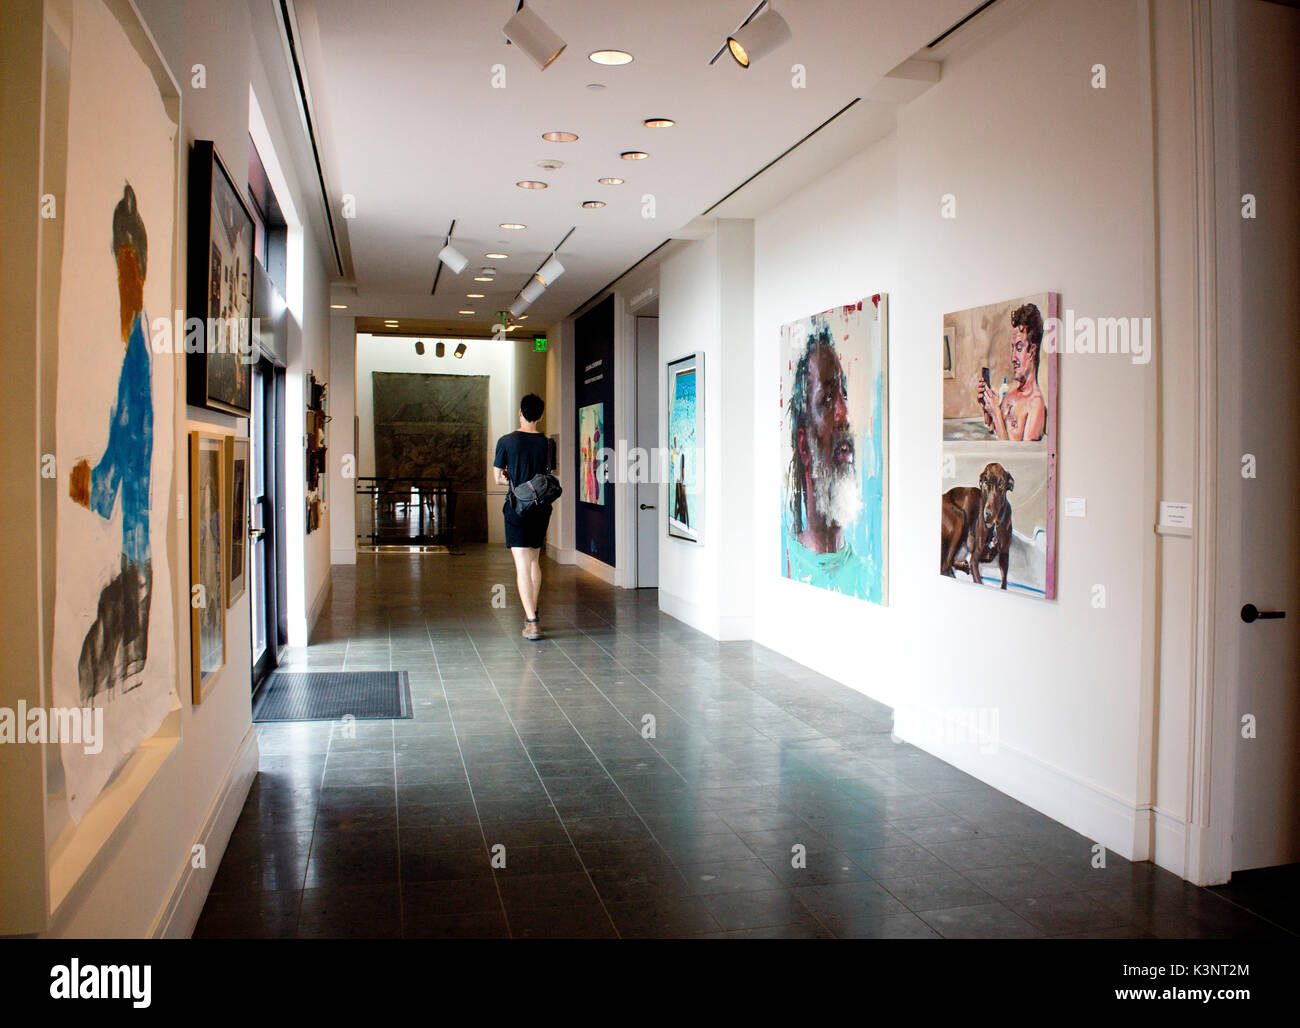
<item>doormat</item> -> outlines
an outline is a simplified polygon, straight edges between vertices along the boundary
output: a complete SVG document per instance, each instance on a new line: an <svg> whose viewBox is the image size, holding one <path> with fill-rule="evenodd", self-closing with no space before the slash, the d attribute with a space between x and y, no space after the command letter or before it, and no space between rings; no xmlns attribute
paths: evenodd
<svg viewBox="0 0 1300 1028"><path fill-rule="evenodd" d="M256 697L252 718L254 722L285 721L334 721L349 715L356 719L411 719L413 715L408 676L406 671L304 672L273 671L268 677Z"/></svg>

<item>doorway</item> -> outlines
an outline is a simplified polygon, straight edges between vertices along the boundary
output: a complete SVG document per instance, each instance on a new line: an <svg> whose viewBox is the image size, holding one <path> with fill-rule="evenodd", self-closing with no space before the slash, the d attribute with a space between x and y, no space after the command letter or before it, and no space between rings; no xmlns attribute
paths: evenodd
<svg viewBox="0 0 1300 1028"><path fill-rule="evenodd" d="M636 447L649 456L657 455L659 447L660 371L658 336L658 318L654 316L637 316L636 321ZM639 482L634 486L636 538L636 588L658 588L658 552L660 528L660 476L657 462L651 458L646 464L651 470L649 481Z"/></svg>
<svg viewBox="0 0 1300 1028"><path fill-rule="evenodd" d="M252 408L250 416L251 457L249 531L253 669L252 688L255 693L266 676L278 665L280 653L287 643L287 614L284 603L286 580L284 545L285 508L284 499L284 450L282 443L285 404L285 369L263 356L254 367L252 377Z"/></svg>

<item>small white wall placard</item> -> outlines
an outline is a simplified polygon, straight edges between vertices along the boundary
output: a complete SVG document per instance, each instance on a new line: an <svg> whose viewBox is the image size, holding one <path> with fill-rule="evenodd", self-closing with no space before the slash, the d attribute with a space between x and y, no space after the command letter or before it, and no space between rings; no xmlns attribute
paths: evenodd
<svg viewBox="0 0 1300 1028"><path fill-rule="evenodd" d="M1086 517L1086 499L1082 498L1066 498L1064 504L1064 512L1065 516L1082 518Z"/></svg>
<svg viewBox="0 0 1300 1028"><path fill-rule="evenodd" d="M1159 520L1157 526L1157 531L1162 534L1173 535L1192 535L1192 504L1184 502L1161 501L1159 505Z"/></svg>

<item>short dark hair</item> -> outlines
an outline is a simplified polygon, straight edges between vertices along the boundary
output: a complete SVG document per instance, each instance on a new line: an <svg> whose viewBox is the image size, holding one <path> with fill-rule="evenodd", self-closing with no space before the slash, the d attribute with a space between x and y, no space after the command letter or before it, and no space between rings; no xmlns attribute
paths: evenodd
<svg viewBox="0 0 1300 1028"><path fill-rule="evenodd" d="M1035 368L1038 366L1044 327L1041 313L1036 304L1026 303L1015 310L1012 314L1011 323L1013 328L1023 327L1026 331L1026 338L1032 352Z"/></svg>
<svg viewBox="0 0 1300 1028"><path fill-rule="evenodd" d="M115 258L120 249L125 246L134 250L139 261L141 276L145 276L147 272L147 236L144 224L138 212L136 196L131 186L128 182L124 188L123 195L115 208L113 216L113 250Z"/></svg>
<svg viewBox="0 0 1300 1028"><path fill-rule="evenodd" d="M523 397L520 403L520 412L526 421L534 423L540 420L543 415L545 407L544 401L535 394L529 393Z"/></svg>

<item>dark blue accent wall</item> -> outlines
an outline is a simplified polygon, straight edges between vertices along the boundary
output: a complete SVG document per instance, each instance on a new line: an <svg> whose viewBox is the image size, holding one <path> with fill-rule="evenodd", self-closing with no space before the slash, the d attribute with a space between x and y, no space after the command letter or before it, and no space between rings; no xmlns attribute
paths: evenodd
<svg viewBox="0 0 1300 1028"><path fill-rule="evenodd" d="M573 467L581 473L579 411L590 404L603 402L605 430L609 437L601 444L615 450L613 431L615 420L615 372L614 361L615 303L613 294L578 319L575 324L575 393ZM614 487L612 482L605 485L603 507L580 500L581 488L575 477L575 549L599 560L612 567L616 565Z"/></svg>

